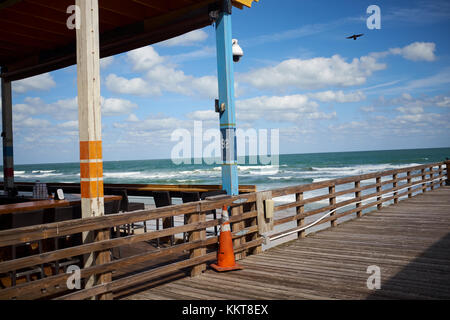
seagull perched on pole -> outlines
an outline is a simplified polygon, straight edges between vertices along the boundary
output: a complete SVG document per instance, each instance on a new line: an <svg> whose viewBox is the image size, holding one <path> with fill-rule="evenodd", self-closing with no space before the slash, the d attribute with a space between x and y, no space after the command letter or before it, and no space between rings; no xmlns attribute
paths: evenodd
<svg viewBox="0 0 450 320"><path fill-rule="evenodd" d="M359 34L355 35L356 34L353 35L345 38L348 39L354 39L355 40L359 37L363 36L365 34Z"/></svg>

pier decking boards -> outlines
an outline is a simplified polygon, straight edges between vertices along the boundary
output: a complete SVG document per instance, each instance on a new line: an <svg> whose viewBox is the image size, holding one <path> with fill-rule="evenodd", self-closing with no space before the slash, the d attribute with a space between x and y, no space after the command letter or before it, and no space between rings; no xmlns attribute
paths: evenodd
<svg viewBox="0 0 450 320"><path fill-rule="evenodd" d="M450 187L443 187L367 214L362 217L271 249L261 254L249 256L239 262L246 269L228 273L218 273L209 269L202 275L191 278L185 278L159 285L121 298L126 299L450 299ZM367 273L367 268L373 264L381 268L381 290L368 290L366 283L371 273Z"/></svg>

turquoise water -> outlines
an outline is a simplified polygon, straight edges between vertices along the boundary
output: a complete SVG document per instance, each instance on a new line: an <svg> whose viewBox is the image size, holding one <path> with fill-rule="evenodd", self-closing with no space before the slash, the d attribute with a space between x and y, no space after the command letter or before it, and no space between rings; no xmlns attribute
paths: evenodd
<svg viewBox="0 0 450 320"><path fill-rule="evenodd" d="M249 159L241 159L243 163L238 166L239 182L243 184L254 184L261 190L292 185L305 184L325 180L392 169L402 167L441 161L450 156L450 148L438 148L436 149L423 149L401 150L354 152L303 154L279 155L279 166L258 164L254 165L248 164ZM221 172L219 164L185 165L187 164L177 165L170 160L138 160L134 161L104 161L104 177L105 183L135 183L158 184L221 184ZM68 182L79 182L79 163L64 163L60 164L47 164L15 165L15 181Z"/></svg>

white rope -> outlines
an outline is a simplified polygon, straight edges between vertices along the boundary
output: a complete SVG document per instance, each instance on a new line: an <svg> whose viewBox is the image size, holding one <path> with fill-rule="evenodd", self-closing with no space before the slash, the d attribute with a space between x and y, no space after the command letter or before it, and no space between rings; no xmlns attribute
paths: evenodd
<svg viewBox="0 0 450 320"><path fill-rule="evenodd" d="M290 231L276 236L272 238L270 236L264 235L263 236L267 242L267 240L273 241L282 237L305 230L315 225L322 220L333 213L342 208L352 205L363 203L363 201L367 201L375 198L379 198L383 199L383 196L387 196L388 195L397 193L402 190L410 188L417 185L432 182L443 179L442 175L441 177L434 179L430 181L424 182L421 181L419 182L397 190L384 194L372 197L356 202L351 203L340 207L336 208L324 215L320 218L312 223L306 226L301 227Z"/></svg>

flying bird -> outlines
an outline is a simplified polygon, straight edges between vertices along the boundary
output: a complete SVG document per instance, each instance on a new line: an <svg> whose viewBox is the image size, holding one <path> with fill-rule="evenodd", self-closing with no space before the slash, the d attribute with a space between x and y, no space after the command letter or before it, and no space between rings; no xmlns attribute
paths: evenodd
<svg viewBox="0 0 450 320"><path fill-rule="evenodd" d="M345 38L348 39L354 39L355 40L359 37L363 36L365 34L359 34L355 35L356 34L353 35Z"/></svg>

